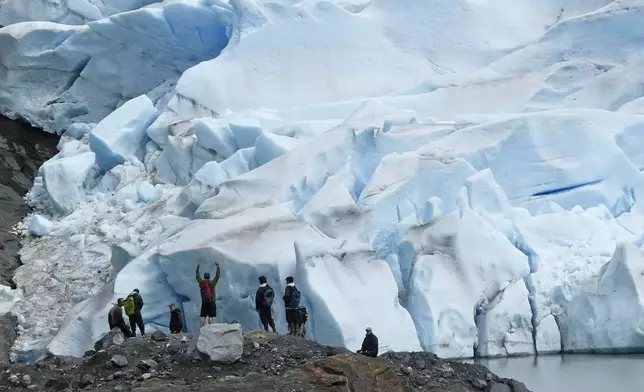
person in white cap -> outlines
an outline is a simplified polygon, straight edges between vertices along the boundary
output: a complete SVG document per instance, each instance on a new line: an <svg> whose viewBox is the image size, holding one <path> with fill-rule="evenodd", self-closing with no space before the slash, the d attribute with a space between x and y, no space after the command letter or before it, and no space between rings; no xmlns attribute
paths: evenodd
<svg viewBox="0 0 644 392"><path fill-rule="evenodd" d="M366 327L366 335L363 341L361 349L356 352L362 354L366 356L373 357L377 357L378 353L378 338L373 333L371 327Z"/></svg>

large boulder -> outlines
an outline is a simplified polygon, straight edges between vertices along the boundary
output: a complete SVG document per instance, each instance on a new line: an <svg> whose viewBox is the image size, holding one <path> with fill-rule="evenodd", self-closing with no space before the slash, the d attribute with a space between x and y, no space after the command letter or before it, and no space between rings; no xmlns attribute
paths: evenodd
<svg viewBox="0 0 644 392"><path fill-rule="evenodd" d="M202 327L196 339L193 339L193 346L191 351L195 354L214 362L225 364L230 364L235 362L241 358L243 351L243 338L240 324L212 324Z"/></svg>
<svg viewBox="0 0 644 392"><path fill-rule="evenodd" d="M17 336L15 329L11 320L9 316L4 315L0 317L0 367L2 367L10 364L10 359L9 355L13 344Z"/></svg>
<svg viewBox="0 0 644 392"><path fill-rule="evenodd" d="M104 335L95 343L94 348L97 351L104 350L110 347L115 345L119 345L125 342L125 337L119 327L116 327Z"/></svg>
<svg viewBox="0 0 644 392"><path fill-rule="evenodd" d="M346 388L348 390L382 392L404 392L402 380L398 376L391 363L387 361L374 361L364 356L351 354L342 354L304 365L299 370L302 376L316 389L334 389L338 387Z"/></svg>

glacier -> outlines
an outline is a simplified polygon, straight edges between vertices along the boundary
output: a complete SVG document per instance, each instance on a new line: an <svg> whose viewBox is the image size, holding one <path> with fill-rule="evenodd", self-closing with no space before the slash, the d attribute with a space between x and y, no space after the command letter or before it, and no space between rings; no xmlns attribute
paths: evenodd
<svg viewBox="0 0 644 392"><path fill-rule="evenodd" d="M240 323L245 331L260 328L253 297L260 274L278 291L284 291L286 276L294 276L309 312L308 339L357 350L365 327L371 325L384 350L426 350L451 359L575 352L636 352L644 347L640 326L644 232L644 130L644 93L641 74L644 0L449 1L377 0L126 0L0 1L0 113L60 135L59 153L41 166L26 200L36 211L15 228L24 234L15 290L1 288L0 311L14 314L19 334L12 353L13 361L33 361L46 352L80 357L107 329L105 314L116 299L139 287L146 303L143 315L147 330L167 330L170 301L182 308L189 332L198 330L199 293L193 277L197 263L205 273L219 261L223 271L217 290L218 321ZM279 301L274 308L278 331L286 332L284 308Z"/></svg>

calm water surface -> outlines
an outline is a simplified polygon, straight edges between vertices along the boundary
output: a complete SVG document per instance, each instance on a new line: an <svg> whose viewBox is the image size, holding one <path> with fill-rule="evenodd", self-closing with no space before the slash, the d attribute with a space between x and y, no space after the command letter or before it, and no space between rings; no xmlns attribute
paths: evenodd
<svg viewBox="0 0 644 392"><path fill-rule="evenodd" d="M644 392L644 355L554 355L551 356L490 359L479 359L467 361L484 365L499 376L516 379L523 382L532 392Z"/></svg>

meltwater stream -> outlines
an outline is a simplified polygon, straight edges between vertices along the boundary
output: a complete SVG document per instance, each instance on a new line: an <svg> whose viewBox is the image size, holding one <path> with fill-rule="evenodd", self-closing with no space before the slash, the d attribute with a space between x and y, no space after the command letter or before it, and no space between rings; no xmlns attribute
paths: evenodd
<svg viewBox="0 0 644 392"><path fill-rule="evenodd" d="M502 377L513 378L523 382L532 392L634 392L644 390L644 355L553 355L548 356L489 359L478 359L471 361L488 367L491 371Z"/></svg>

